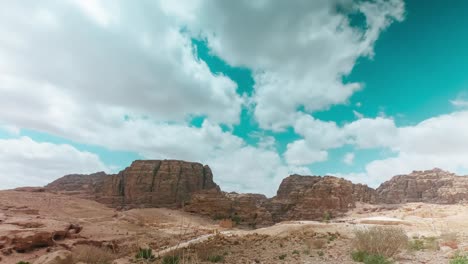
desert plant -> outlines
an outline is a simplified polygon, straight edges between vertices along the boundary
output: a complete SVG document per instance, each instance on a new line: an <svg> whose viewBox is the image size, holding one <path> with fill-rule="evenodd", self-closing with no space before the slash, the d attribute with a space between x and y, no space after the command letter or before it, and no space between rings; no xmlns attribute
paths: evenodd
<svg viewBox="0 0 468 264"><path fill-rule="evenodd" d="M151 260L150 261L155 259L155 257L152 253L152 249L150 248L139 248L139 250L135 256L136 259L149 260Z"/></svg>
<svg viewBox="0 0 468 264"><path fill-rule="evenodd" d="M403 229L399 228L391 227L382 227L377 226L373 227L354 230L355 237L353 241L353 246L355 250L359 251L363 251L371 255L381 255L385 257L392 257L408 244L408 238L405 233Z"/></svg>
<svg viewBox="0 0 468 264"><path fill-rule="evenodd" d="M415 251L419 251L425 249L425 244L423 240L417 239L413 239L415 240L411 240L408 242L408 246L409 250Z"/></svg>
<svg viewBox="0 0 468 264"><path fill-rule="evenodd" d="M351 254L353 261L360 262L362 262L366 264L391 264L392 262L385 257L381 255L373 255L368 253L364 251L355 251Z"/></svg>
<svg viewBox="0 0 468 264"><path fill-rule="evenodd" d="M295 250L291 253L293 254L300 255L300 252L297 250Z"/></svg>
<svg viewBox="0 0 468 264"><path fill-rule="evenodd" d="M326 211L325 213L324 211L323 218L323 222L327 222L328 223L332 218L332 214L330 212Z"/></svg>
<svg viewBox="0 0 468 264"><path fill-rule="evenodd" d="M324 252L323 251L319 251L317 252L318 256L322 257L323 255L324 257Z"/></svg>
<svg viewBox="0 0 468 264"><path fill-rule="evenodd" d="M364 259L364 264L392 264L393 262L389 260L385 257L381 255L367 255Z"/></svg>
<svg viewBox="0 0 468 264"><path fill-rule="evenodd" d="M351 255L353 260L353 261L360 262L364 262L365 257L369 254L368 253L364 251L353 251Z"/></svg>
<svg viewBox="0 0 468 264"><path fill-rule="evenodd" d="M74 263L82 262L92 264L110 264L114 259L114 255L110 251L110 250L94 246L88 245L78 245L72 249L72 255Z"/></svg>
<svg viewBox="0 0 468 264"><path fill-rule="evenodd" d="M179 264L180 262L180 257L177 255L172 256L170 255L166 255L168 256L164 256L162 260L162 264Z"/></svg>
<svg viewBox="0 0 468 264"><path fill-rule="evenodd" d="M284 260L285 259L287 255L285 254L283 254L278 257L280 260Z"/></svg>
<svg viewBox="0 0 468 264"><path fill-rule="evenodd" d="M209 262L216 263L222 262L224 261L224 257L220 255L211 255L207 257L207 259Z"/></svg>
<svg viewBox="0 0 468 264"><path fill-rule="evenodd" d="M237 215L233 215L232 217L231 215L231 220L237 225L239 225L241 222L242 221L241 217L240 217Z"/></svg>
<svg viewBox="0 0 468 264"><path fill-rule="evenodd" d="M450 264L468 264L468 256L465 255L465 256L458 254L450 261Z"/></svg>

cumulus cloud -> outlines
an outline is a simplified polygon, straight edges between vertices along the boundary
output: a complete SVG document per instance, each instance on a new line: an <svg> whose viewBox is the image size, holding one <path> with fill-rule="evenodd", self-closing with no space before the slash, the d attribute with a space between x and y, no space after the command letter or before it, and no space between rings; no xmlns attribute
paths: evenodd
<svg viewBox="0 0 468 264"><path fill-rule="evenodd" d="M136 5L125 1L45 1L26 5L20 2L8 3L8 7L0 8L0 71L1 93L0 104L12 104L20 95L24 96L37 108L36 117L52 123L58 121L45 114L50 108L74 104L82 108L110 108L114 111L119 111L122 117L126 114L133 114L165 121L182 121L193 115L207 116L212 122L231 124L238 122L242 99L236 92L237 85L227 77L211 73L205 62L197 58L189 36L183 33L178 24L164 14L158 2L144 1ZM41 93L45 88L55 95L48 99L49 93ZM21 118L7 121L22 122ZM86 117L93 120L93 114Z"/></svg>
<svg viewBox="0 0 468 264"><path fill-rule="evenodd" d="M187 26L194 36L206 39L212 52L225 60L231 65L245 66L253 70L255 82L254 100L256 104L255 115L262 128L280 130L294 123L297 109L302 106L307 112L324 109L332 105L346 102L353 93L361 88L360 83L343 83L342 77L348 75L354 66L357 58L364 56L372 57L374 44L381 32L394 21L402 21L404 14L404 2L399 0L355 1L294 1L294 3L279 1L206 1L200 0L183 11L171 5L165 9L184 19ZM365 19L363 27L352 26L350 15L361 14Z"/></svg>
<svg viewBox="0 0 468 264"><path fill-rule="evenodd" d="M80 151L73 147L65 144L61 145L36 142L27 137L21 137L12 139L0 139L0 171L0 189L7 189L22 186L42 186L59 177L72 172L77 173L90 173L100 171L107 171L109 170L101 161L98 156L92 153Z"/></svg>
<svg viewBox="0 0 468 264"><path fill-rule="evenodd" d="M403 19L404 6L401 0L353 1L296 1L296 5L279 1L140 1L46 1L41 2L0 4L0 121L2 128L17 134L23 128L45 132L78 142L103 146L109 149L135 152L146 158L170 158L191 160L211 164L217 180L228 190L261 191L271 195L282 177L294 172L311 173L303 165L328 159L327 149L338 147L351 141L362 147L371 147L386 139L357 129L351 137L334 123L317 120L296 111L300 107L310 112L344 102L362 86L358 83L342 83L342 77L350 73L357 58L364 56L372 57L374 44L380 33L394 21ZM257 147L247 145L244 140L221 128L220 124L231 126L239 122L241 110L248 101L261 128L279 130L293 124L296 132L304 137L303 141L291 142L283 158L274 148L275 140L269 136L261 137ZM231 65L247 67L254 72L255 90L251 99L236 93L237 85L224 75L212 73L206 63L198 58L191 37L206 39L211 51ZM63 155L64 147L79 164L77 156L91 165L82 169L71 166L33 174L26 168L19 168L20 158L14 167L7 168L38 183L66 173L102 170L104 166L95 155L78 151L69 146L32 142L22 138L8 144L27 145L35 149L50 148ZM364 14L365 27L351 26L349 14ZM201 127L193 127L188 120L195 115L206 117ZM29 151L27 147L18 149L17 158L26 155ZM37 156L46 169L49 163ZM372 125L361 119L363 127ZM370 143L362 137L371 137Z"/></svg>
<svg viewBox="0 0 468 264"><path fill-rule="evenodd" d="M362 135L381 134L382 136L377 139L371 137L369 142L374 142L371 144L363 144L369 147L379 148L387 148L395 152L392 157L373 161L365 166L365 171L356 173L346 174L332 173L330 174L339 175L369 184L375 188L384 181L395 175L409 173L414 170L420 170L431 169L436 167L465 175L468 171L468 128L468 111L460 111L449 114L437 116L423 121L413 126L396 127L389 119L378 122L386 125L374 125L368 126L371 130L362 129L353 131L361 131L366 132ZM354 141L362 145L362 141ZM369 119L366 123L373 123ZM393 131L386 135L390 130Z"/></svg>

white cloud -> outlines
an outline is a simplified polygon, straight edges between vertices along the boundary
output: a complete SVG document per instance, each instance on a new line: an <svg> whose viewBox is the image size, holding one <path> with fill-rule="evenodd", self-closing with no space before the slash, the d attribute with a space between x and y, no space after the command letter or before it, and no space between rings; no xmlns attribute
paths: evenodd
<svg viewBox="0 0 468 264"><path fill-rule="evenodd" d="M436 167L462 174L468 172L468 165L466 161L468 160L468 111L460 111L438 116L423 121L416 125L397 128L391 126L389 120L386 125L372 126L366 126L371 129L353 130L364 132L361 136L375 134L379 134L383 135L390 130L394 130L389 134L378 139L370 137L371 144L364 143L364 137L360 140L354 142L377 148L382 147L392 149L395 153L393 157L373 161L366 165L365 172L357 173L353 173L349 175L341 174L347 178L356 178L355 176L360 179L374 187L396 175L409 173L414 170L420 170L431 169Z"/></svg>
<svg viewBox="0 0 468 264"><path fill-rule="evenodd" d="M364 115L361 113L355 110L353 110L353 113L356 118L360 119L364 118Z"/></svg>
<svg viewBox="0 0 468 264"><path fill-rule="evenodd" d="M346 153L343 159L343 162L348 165L352 165L354 161L355 155L354 153L350 152L351 153Z"/></svg>
<svg viewBox="0 0 468 264"><path fill-rule="evenodd" d="M60 145L48 143L42 143L36 142L27 137L10 139L0 139L0 179L0 189L8 189L23 186L42 186L66 174L72 173L89 173L108 170L108 168L102 163L97 155L87 152L80 151L69 145Z"/></svg>
<svg viewBox="0 0 468 264"><path fill-rule="evenodd" d="M372 57L374 44L380 33L394 21L403 19L404 3L399 0L379 0L370 2L358 1L295 1L294 3L279 1L265 1L255 4L251 1L205 1L201 0L180 12L181 7L164 9L182 18L194 36L206 38L212 51L232 65L245 66L254 71L255 89L254 101L256 102L255 115L262 128L279 130L294 123L297 108L301 106L308 112L327 108L331 105L345 103L352 94L361 88L360 83L343 83L342 78L351 72L357 58L364 56ZM362 13L366 20L366 27L351 27L348 14Z"/></svg>
<svg viewBox="0 0 468 264"><path fill-rule="evenodd" d="M467 100L457 99L456 100L452 100L450 101L452 105L456 106L457 107L468 107L468 102Z"/></svg>
<svg viewBox="0 0 468 264"><path fill-rule="evenodd" d="M287 150L285 153L285 158L288 164L295 166L301 166L323 161L327 160L328 156L327 151L319 150L306 146L307 142L304 140L298 140L294 142L287 145Z"/></svg>
<svg viewBox="0 0 468 264"><path fill-rule="evenodd" d="M361 137L374 137L371 146L381 143L380 135L369 135L359 129L352 138L333 122L324 122L296 112L301 105L309 112L346 102L351 95L362 86L358 83L342 83L342 77L351 71L358 56L373 56L373 46L380 32L394 20L401 20L404 8L402 2L378 0L368 4L337 1L300 1L295 5L278 1L252 2L231 1L209 2L204 0L183 2L165 1L91 1L46 1L28 3L13 2L0 4L0 123L14 133L26 128L53 134L78 142L103 146L112 150L133 151L147 158L171 158L191 160L210 164L218 181L229 190L261 191L271 195L282 177L294 172L311 173L303 164L327 160L327 150L350 142L366 148L369 143ZM249 102L262 128L280 129L292 124L304 140L290 144L284 159L274 150L272 137L261 137L257 148L247 145L244 140L220 128L220 123L231 125L238 123L242 105ZM50 148L52 153L68 154L72 159L57 157L65 166L52 171L45 169L35 174L20 166L20 157L14 168L17 178L39 182L67 173L101 170L102 164L95 155L78 151L69 146L32 142L22 139L7 144L27 145L32 149ZM211 50L232 65L246 66L254 71L255 87L253 98L242 97L236 93L236 83L221 74L212 74L205 62L197 58L191 42L191 36L206 36ZM347 14L363 12L367 20L367 29L351 28ZM201 128L191 126L187 120L193 116L207 116ZM69 166L69 161L80 158L90 166ZM34 164L50 165L37 154ZM343 12L335 12L338 2Z"/></svg>
<svg viewBox="0 0 468 264"><path fill-rule="evenodd" d="M60 120L51 119L47 114L52 107L66 116L67 112L60 109L71 104L84 109L102 108L104 113L109 109L114 110L118 109L121 115L132 114L163 121L183 121L192 115L206 115L212 122L231 124L238 123L243 100L236 92L237 84L224 76L211 73L205 62L198 59L194 53L190 37L180 31L180 26L162 11L158 3L149 1L136 4L124 1L44 1L26 5L20 2L4 3L0 7L0 81L1 91L0 104L12 105L19 97L27 97L19 102L31 101L33 105L27 108L36 107L36 119L43 119L42 123L54 123ZM11 123L26 121L6 116L10 113L4 113L0 118ZM95 119L92 114L85 118ZM51 93L42 93L45 88ZM16 112L20 112L21 108L17 106ZM71 3L79 3L80 8ZM53 93L53 100L48 98Z"/></svg>

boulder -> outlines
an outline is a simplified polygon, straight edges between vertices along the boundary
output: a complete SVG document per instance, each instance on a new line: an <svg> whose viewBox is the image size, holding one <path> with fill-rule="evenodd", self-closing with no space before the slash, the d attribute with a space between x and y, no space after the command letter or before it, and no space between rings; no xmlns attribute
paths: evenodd
<svg viewBox="0 0 468 264"><path fill-rule="evenodd" d="M72 253L70 251L64 250L60 250L42 256L32 263L35 264L68 264L73 263L72 257Z"/></svg>

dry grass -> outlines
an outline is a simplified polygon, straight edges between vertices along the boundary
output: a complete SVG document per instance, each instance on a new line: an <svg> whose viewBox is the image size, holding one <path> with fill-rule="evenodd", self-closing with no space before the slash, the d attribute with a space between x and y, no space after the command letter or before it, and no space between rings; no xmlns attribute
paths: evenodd
<svg viewBox="0 0 468 264"><path fill-rule="evenodd" d="M74 263L83 262L89 264L110 264L114 260L114 256L109 250L94 246L86 245L79 245L72 249L73 259Z"/></svg>
<svg viewBox="0 0 468 264"><path fill-rule="evenodd" d="M440 237L442 241L440 244L440 246L445 246L449 247L453 249L458 249L459 240L458 237L457 233L452 232L448 232L446 233L442 233Z"/></svg>
<svg viewBox="0 0 468 264"><path fill-rule="evenodd" d="M353 241L353 246L355 250L365 252L369 254L377 255L381 255L387 257L391 257L397 254L401 250L407 246L408 242L408 238L406 234L402 228L388 227L382 227L377 226L373 227L366 228L354 230L355 237Z"/></svg>

